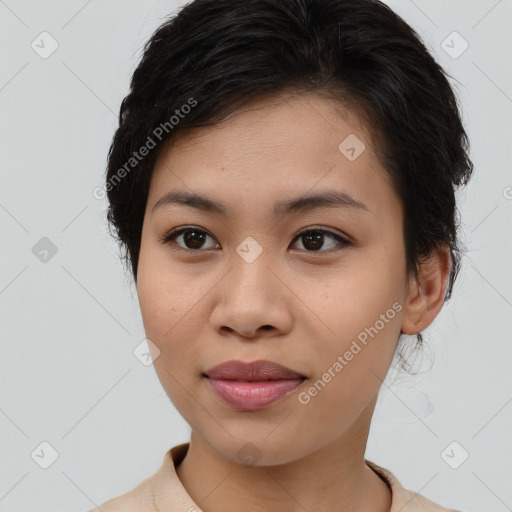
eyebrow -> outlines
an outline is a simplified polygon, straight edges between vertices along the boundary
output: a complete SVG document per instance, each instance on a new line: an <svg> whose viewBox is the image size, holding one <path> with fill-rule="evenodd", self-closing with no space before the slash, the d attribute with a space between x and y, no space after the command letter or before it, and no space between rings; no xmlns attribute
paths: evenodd
<svg viewBox="0 0 512 512"><path fill-rule="evenodd" d="M369 212L369 208L361 201L346 191L326 190L316 193L297 197L293 199L277 202L274 207L274 212L275 216L306 211L316 208L327 207L337 207L344 208L356 211L364 211ZM167 205L178 204L189 206L207 212L216 213L222 215L227 216L229 212L227 205L220 201L215 200L193 193L182 191L171 191L160 198L152 208L152 212Z"/></svg>

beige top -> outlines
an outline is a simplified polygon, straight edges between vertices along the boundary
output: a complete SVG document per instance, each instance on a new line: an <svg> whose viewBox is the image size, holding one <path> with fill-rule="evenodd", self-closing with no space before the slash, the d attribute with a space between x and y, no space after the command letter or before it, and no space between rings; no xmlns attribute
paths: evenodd
<svg viewBox="0 0 512 512"><path fill-rule="evenodd" d="M165 455L163 463L156 473L142 482L134 489L120 496L109 500L96 509L88 512L202 512L199 506L193 501L180 481L176 472L176 466L184 459L190 443L185 443L173 447ZM392 494L392 503L390 512L459 512L452 509L446 509L418 494L403 488L391 472L367 460L366 464L378 474L390 487Z"/></svg>

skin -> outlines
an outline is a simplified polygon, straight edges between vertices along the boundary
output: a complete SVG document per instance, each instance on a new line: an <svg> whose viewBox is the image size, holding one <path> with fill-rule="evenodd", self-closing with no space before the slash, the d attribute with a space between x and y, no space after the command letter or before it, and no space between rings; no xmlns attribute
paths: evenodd
<svg viewBox="0 0 512 512"><path fill-rule="evenodd" d="M401 333L414 334L430 325L442 307L450 268L449 250L439 249L422 265L419 284L406 274L402 205L375 153L360 117L315 94L291 94L256 100L220 124L180 133L174 144L160 154L154 170L144 220L137 278L137 288L146 336L161 350L153 365L170 400L191 427L190 449L176 473L193 500L206 512L279 510L284 512L337 510L382 512L391 510L391 490L365 463L364 456L371 419L380 387L390 367ZM268 358L308 377L296 391L258 411L234 410L219 399L202 374L215 365L234 358L249 361ZM368 206L366 211L330 206L275 217L272 210L275 202L326 189L347 191ZM306 405L298 400L299 393L306 391L346 352L359 334L389 311L396 302L402 307L368 342ZM194 192L227 204L228 217L176 203L152 210L165 193L176 190ZM191 226L205 230L210 235L190 246L182 235L164 245L159 239L176 227ZM353 242L347 247L325 235L316 252L306 238L296 236L306 228L325 229ZM352 162L337 147L350 134L355 134L367 148ZM262 253L250 264L235 251L248 235L262 247ZM249 464L236 455L249 441L259 460ZM189 247L199 247L202 252L192 254Z"/></svg>

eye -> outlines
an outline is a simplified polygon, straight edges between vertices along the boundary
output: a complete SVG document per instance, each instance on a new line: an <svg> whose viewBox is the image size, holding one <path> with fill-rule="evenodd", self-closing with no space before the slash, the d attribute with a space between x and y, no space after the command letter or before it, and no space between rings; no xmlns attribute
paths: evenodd
<svg viewBox="0 0 512 512"><path fill-rule="evenodd" d="M213 238L203 229L193 226L179 228L173 230L160 238L160 241L165 244L172 242L176 244L175 240L183 239L182 242L186 246L184 247L178 243L181 248L192 252L201 250L202 245L207 237ZM207 247L207 249L216 248L215 247Z"/></svg>
<svg viewBox="0 0 512 512"><path fill-rule="evenodd" d="M207 238L214 240L206 231L195 226L190 226L175 229L158 239L165 245L171 242L178 245L182 249L189 252L198 252L207 249L214 249L219 247L218 242L209 247L203 247L204 243ZM324 245L326 239L331 241L331 245L335 247L340 244L344 248L353 244L339 235L331 231L317 228L311 229L311 228L301 232L293 239L296 240L302 239L302 248L298 248L307 252L328 252L320 250Z"/></svg>
<svg viewBox="0 0 512 512"><path fill-rule="evenodd" d="M346 247L351 245L351 242L346 240L336 233L326 230L314 228L315 229L308 229L301 232L296 236L294 240L301 239L303 241L301 250L305 250L308 252L328 252L326 251L319 251L324 244L326 238L333 242L339 242L333 244L334 246L339 245Z"/></svg>

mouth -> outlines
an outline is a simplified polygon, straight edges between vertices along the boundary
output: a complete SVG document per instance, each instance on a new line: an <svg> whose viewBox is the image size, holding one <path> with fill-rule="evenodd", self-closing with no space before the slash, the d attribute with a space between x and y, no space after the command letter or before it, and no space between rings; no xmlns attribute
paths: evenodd
<svg viewBox="0 0 512 512"><path fill-rule="evenodd" d="M308 378L304 376L289 378L270 378L240 379L228 377L223 377L225 378L219 377L211 376L205 373L202 373L202 377L218 380L222 380L236 382L267 382L287 380L300 380L298 379L304 380Z"/></svg>
<svg viewBox="0 0 512 512"><path fill-rule="evenodd" d="M239 381L245 381L249 382L256 381L299 379L305 378L306 376L297 371L291 369L276 362L264 360L259 360L251 362L246 362L238 360L232 360L216 365L202 374L208 378Z"/></svg>
<svg viewBox="0 0 512 512"><path fill-rule="evenodd" d="M254 411L267 407L295 391L308 377L277 363L269 361L256 361L248 364L241 361L229 361L214 367L202 374L207 380L211 388L224 404L236 410L243 411Z"/></svg>
<svg viewBox="0 0 512 512"><path fill-rule="evenodd" d="M235 410L244 411L253 411L265 408L295 391L306 379L306 377L290 379L275 379L262 381L232 380L215 379L207 377L207 380L211 388L224 404Z"/></svg>

